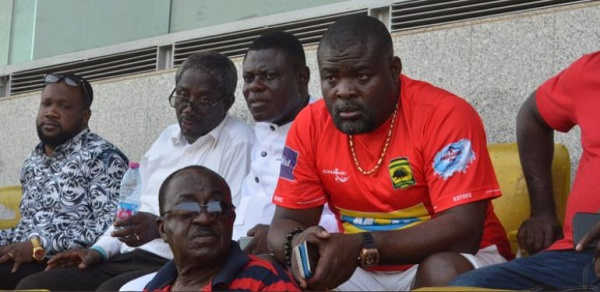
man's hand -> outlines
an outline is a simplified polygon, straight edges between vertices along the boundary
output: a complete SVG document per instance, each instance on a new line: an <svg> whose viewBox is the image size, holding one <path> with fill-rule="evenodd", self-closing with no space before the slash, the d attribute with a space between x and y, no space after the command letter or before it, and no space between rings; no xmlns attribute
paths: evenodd
<svg viewBox="0 0 600 292"><path fill-rule="evenodd" d="M594 225L583 237L576 245L576 251L582 251L594 241L600 237L600 222ZM600 241L596 246L594 254L594 265L595 271L597 276L600 277L600 262L598 259L600 256Z"/></svg>
<svg viewBox="0 0 600 292"><path fill-rule="evenodd" d="M136 214L123 220L117 219L113 226L119 229L112 232L111 235L118 238L122 242L123 242L129 246L134 247L140 246L154 239L159 238L158 228L156 224L156 220L157 216L153 214L145 212L139 212Z"/></svg>
<svg viewBox="0 0 600 292"><path fill-rule="evenodd" d="M563 236L561 226L556 217L554 216L540 215L542 216L532 216L521 225L518 232L517 237L520 248L526 251L531 255L536 253L546 248L559 238Z"/></svg>
<svg viewBox="0 0 600 292"><path fill-rule="evenodd" d="M292 266L291 270L293 275L303 289L318 290L322 290L333 289L348 280L352 275L358 266L357 258L362 248L362 237L358 234L347 235L335 233L331 234L319 226L313 226L298 235L294 237L292 244L294 247L305 241L318 246L319 258L315 266L312 277L308 279L301 278L296 262L296 256L292 252Z"/></svg>
<svg viewBox="0 0 600 292"><path fill-rule="evenodd" d="M0 249L0 264L7 262L12 260L14 263L11 272L14 273L18 270L21 264L31 262L33 261L32 254L33 256L33 247L30 241L14 243Z"/></svg>
<svg viewBox="0 0 600 292"><path fill-rule="evenodd" d="M270 253L267 243L267 237L269 226L270 225L258 224L247 232L247 236L253 237L246 247L244 248L244 252L251 254L257 255L262 254L266 254Z"/></svg>
<svg viewBox="0 0 600 292"><path fill-rule="evenodd" d="M62 252L57 254L53 257L47 262L47 266L45 270L49 270L57 268L79 265L77 266L81 269L85 269L90 266L100 262L102 259L102 255L97 251L93 249L76 249Z"/></svg>

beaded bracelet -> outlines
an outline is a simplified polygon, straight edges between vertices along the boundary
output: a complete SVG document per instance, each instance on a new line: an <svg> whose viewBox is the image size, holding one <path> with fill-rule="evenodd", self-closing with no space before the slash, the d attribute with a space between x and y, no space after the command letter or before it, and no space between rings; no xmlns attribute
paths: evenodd
<svg viewBox="0 0 600 292"><path fill-rule="evenodd" d="M286 242L284 245L284 250L286 265L289 268L291 268L292 248L292 241L294 236L304 231L304 229L300 227L298 227L289 232L286 236Z"/></svg>

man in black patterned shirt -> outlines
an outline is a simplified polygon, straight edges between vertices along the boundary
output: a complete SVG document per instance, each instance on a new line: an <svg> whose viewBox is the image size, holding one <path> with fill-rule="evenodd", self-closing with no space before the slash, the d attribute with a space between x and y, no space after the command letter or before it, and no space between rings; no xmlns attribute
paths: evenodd
<svg viewBox="0 0 600 292"><path fill-rule="evenodd" d="M23 190L22 201L20 206L21 218L15 229L0 230L0 289L13 289L22 277L45 270L47 259L57 253L68 249L89 247L113 222L117 206L120 181L127 168L128 161L124 154L116 147L89 130L88 123L91 113L90 106L93 99L93 92L91 86L85 79L73 74L50 74L45 77L45 84L36 121L37 132L41 142L35 147L22 166L20 178Z"/></svg>

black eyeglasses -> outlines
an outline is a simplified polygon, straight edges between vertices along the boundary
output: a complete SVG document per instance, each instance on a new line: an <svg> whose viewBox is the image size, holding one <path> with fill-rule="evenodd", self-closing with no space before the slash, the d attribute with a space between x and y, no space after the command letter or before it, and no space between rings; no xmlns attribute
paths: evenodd
<svg viewBox="0 0 600 292"><path fill-rule="evenodd" d="M207 111L215 106L225 98L218 99L213 102L208 101L208 98L202 98L191 101L187 98L177 93L177 87L171 93L169 97L169 104L174 108L180 110L185 109L189 104L193 110L197 112Z"/></svg>
<svg viewBox="0 0 600 292"><path fill-rule="evenodd" d="M201 213L201 212L205 212L209 217L214 218L218 218L223 215L227 214L232 211L235 210L235 206L229 202L221 201L210 201L206 204L202 205L196 202L189 202L178 204L172 207L171 210L164 212L164 216L170 214L176 216L186 219L191 218Z"/></svg>
<svg viewBox="0 0 600 292"><path fill-rule="evenodd" d="M44 82L47 84L57 83L63 80L66 85L74 87L81 87L83 90L87 100L90 100L90 95L84 83L84 82L85 81L78 77L68 74L47 74L44 78Z"/></svg>

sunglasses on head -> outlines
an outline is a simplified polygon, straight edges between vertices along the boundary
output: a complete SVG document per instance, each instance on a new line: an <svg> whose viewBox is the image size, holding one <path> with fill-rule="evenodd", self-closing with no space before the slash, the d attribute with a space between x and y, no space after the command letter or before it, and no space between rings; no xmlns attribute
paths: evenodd
<svg viewBox="0 0 600 292"><path fill-rule="evenodd" d="M44 78L44 82L47 84L57 83L61 81L62 80L66 85L74 87L80 87L83 89L84 93L86 96L87 100L90 100L90 96L86 87L84 83L84 80L76 76L68 74L47 74Z"/></svg>

